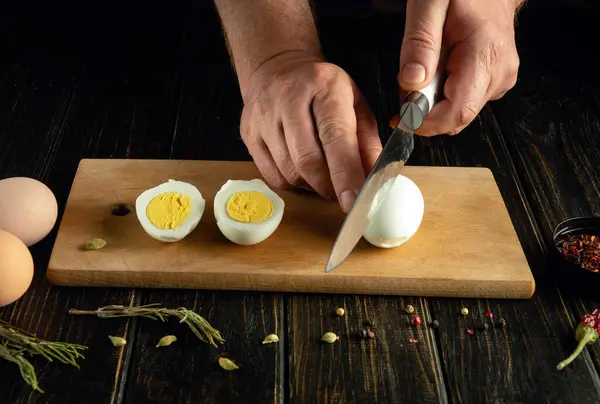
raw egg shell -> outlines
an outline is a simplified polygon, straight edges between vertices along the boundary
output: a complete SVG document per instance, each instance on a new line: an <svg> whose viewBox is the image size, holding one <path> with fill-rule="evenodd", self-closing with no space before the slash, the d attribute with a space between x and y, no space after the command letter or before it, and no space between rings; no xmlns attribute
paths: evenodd
<svg viewBox="0 0 600 404"><path fill-rule="evenodd" d="M260 178L250 180L228 180L215 195L214 202L214 215L218 227L223 235L232 242L239 245L254 245L262 242L273 234L281 222L285 207L283 199L269 188ZM228 211L228 203L231 209L235 209L237 218L230 215ZM265 209L269 209L269 214L265 216ZM243 216L245 220L238 220Z"/></svg>
<svg viewBox="0 0 600 404"><path fill-rule="evenodd" d="M57 201L52 191L43 183L35 179L24 177L11 177L0 181L0 229L7 231L18 237L28 247L37 243L48 235L56 223L58 211Z"/></svg>
<svg viewBox="0 0 600 404"><path fill-rule="evenodd" d="M8 232L0 230L0 307L8 305L19 299L27 290L31 284L34 272L34 265L32 257L28 248L19 238Z"/></svg>
<svg viewBox="0 0 600 404"><path fill-rule="evenodd" d="M395 180L391 179L383 186L374 199L369 216L369 223L363 235L366 240L373 245L382 248L395 248L408 240L416 233L420 226L424 215L424 198L418 186L409 178L399 175ZM381 192L386 188L390 189L385 199L381 199Z"/></svg>
<svg viewBox="0 0 600 404"><path fill-rule="evenodd" d="M164 242L176 242L183 239L195 229L203 216L205 205L205 201L202 195L194 185L185 182L169 179L168 181L145 191L136 198L136 213L139 222L148 235L157 240Z"/></svg>

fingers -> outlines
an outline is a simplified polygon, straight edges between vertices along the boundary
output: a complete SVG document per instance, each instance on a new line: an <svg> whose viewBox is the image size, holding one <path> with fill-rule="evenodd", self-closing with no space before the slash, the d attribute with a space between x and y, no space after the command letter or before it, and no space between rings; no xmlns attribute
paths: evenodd
<svg viewBox="0 0 600 404"><path fill-rule="evenodd" d="M357 121L357 135L362 164L365 176L371 171L377 160L382 150L381 140L378 133L377 123L368 105L362 96L357 96L357 100L354 107ZM360 94L356 88L354 94Z"/></svg>
<svg viewBox="0 0 600 404"><path fill-rule="evenodd" d="M284 141L278 142L277 139L280 126L262 116L257 120L258 108L243 109L240 130L241 136L253 160L267 183L275 189L285 189L290 187L294 181L299 187L305 184L295 170L287 152L287 148ZM265 138L271 143L270 147L260 135L258 134L262 132L268 134ZM257 129L256 122L262 122L265 126Z"/></svg>
<svg viewBox="0 0 600 404"><path fill-rule="evenodd" d="M482 43L455 47L448 61L448 75L444 88L445 99L436 104L421 127L415 133L424 136L432 136L440 134L457 134L473 121L489 98L489 92L492 75L494 68L489 62L491 58L488 52L495 52L489 45L482 45Z"/></svg>
<svg viewBox="0 0 600 404"><path fill-rule="evenodd" d="M341 81L323 89L313 97L312 110L318 133L326 158L333 187L342 208L345 212L349 211L364 181L365 176L362 164L357 135L357 121L354 109L354 96L352 86Z"/></svg>
<svg viewBox="0 0 600 404"><path fill-rule="evenodd" d="M258 169L268 184L277 189L283 189L289 187L289 183L279 170L266 145L260 138L257 142L249 142L247 147Z"/></svg>
<svg viewBox="0 0 600 404"><path fill-rule="evenodd" d="M266 127L262 137L279 171L286 180L287 184L284 188L295 187L305 188L307 184L299 172L292 159L285 139L283 123L280 121Z"/></svg>
<svg viewBox="0 0 600 404"><path fill-rule="evenodd" d="M290 158L289 162L293 163L298 172L312 188L325 198L332 199L336 197L326 160L319 141L310 111L310 103L299 103L286 107L282 113L282 117L284 137L282 137L287 144Z"/></svg>
<svg viewBox="0 0 600 404"><path fill-rule="evenodd" d="M407 5L405 30L400 55L399 85L405 91L417 91L427 86L435 74L437 68L442 42L442 36L449 0L408 0Z"/></svg>

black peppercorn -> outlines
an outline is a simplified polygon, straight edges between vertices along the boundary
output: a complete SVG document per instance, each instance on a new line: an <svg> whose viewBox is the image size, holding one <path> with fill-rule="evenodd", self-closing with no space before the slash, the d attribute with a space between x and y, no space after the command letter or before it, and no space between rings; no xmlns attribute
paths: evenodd
<svg viewBox="0 0 600 404"><path fill-rule="evenodd" d="M363 329L359 332L361 338L366 339L368 337L368 333L367 330Z"/></svg>
<svg viewBox="0 0 600 404"><path fill-rule="evenodd" d="M439 326L439 322L438 320L434 320L430 323L430 327L434 328L438 328Z"/></svg>
<svg viewBox="0 0 600 404"><path fill-rule="evenodd" d="M489 325L488 323L484 321L479 324L478 325L477 329L482 330L487 330L489 329Z"/></svg>

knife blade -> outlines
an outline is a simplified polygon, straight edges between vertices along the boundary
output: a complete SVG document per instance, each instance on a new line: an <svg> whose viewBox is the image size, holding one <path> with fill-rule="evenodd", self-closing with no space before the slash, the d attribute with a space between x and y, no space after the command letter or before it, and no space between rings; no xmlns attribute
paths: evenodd
<svg viewBox="0 0 600 404"><path fill-rule="evenodd" d="M329 273L340 265L352 251L362 236L369 222L369 218L374 214L381 205L393 183L404 167L414 148L414 131L420 127L437 100L441 82L442 58L435 75L428 86L421 90L409 93L400 109L400 118L375 164L365 181L344 221L335 241L324 272Z"/></svg>

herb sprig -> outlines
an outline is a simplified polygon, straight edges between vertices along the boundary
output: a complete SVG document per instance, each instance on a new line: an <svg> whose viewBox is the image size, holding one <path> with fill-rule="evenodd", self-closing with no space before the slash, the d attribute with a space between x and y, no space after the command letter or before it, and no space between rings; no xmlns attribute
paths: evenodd
<svg viewBox="0 0 600 404"><path fill-rule="evenodd" d="M41 356L51 362L55 360L79 368L77 360L86 358L80 353L88 348L86 346L62 342L53 342L40 339L34 335L19 329L0 319L0 358L16 364L19 368L22 378L35 390L43 394L43 391L39 385L35 370L30 361L26 358L26 354Z"/></svg>
<svg viewBox="0 0 600 404"><path fill-rule="evenodd" d="M180 323L185 323L199 339L216 347L215 341L223 344L224 340L219 331L213 328L207 320L192 310L181 307L174 309L163 308L157 303L139 306L135 306L111 305L102 307L95 310L88 310L70 309L68 313L78 315L95 315L101 318L132 317L142 317L165 322L171 317L178 318Z"/></svg>

